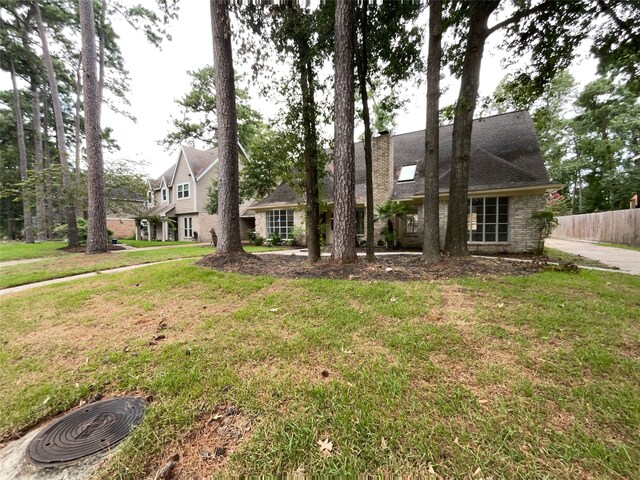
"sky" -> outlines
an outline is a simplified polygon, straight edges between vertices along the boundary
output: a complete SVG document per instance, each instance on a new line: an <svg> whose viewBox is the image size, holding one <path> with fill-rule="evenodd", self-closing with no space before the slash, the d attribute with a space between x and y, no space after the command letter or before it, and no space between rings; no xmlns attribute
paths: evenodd
<svg viewBox="0 0 640 480"><path fill-rule="evenodd" d="M106 157L133 159L146 162L145 172L156 178L176 161L176 151L165 151L158 143L170 130L170 117L178 115L179 108L174 101L188 91L191 82L187 72L213 63L209 2L189 0L181 2L179 16L168 28L172 41L164 41L159 49L148 43L142 32L134 31L123 19L114 18L114 26L120 37L120 45L131 80L128 98L131 104L129 110L137 119L136 123L107 109L103 109L102 126L113 128L113 136L121 147L121 151ZM394 133L403 133L425 129L426 81L419 86L411 84L400 86L408 92L409 101L405 110L398 113ZM490 95L504 75L500 65L503 53L498 47L500 37L496 34L491 37L485 51L481 74L480 95ZM587 57L578 61L571 69L578 82L583 84L595 77L595 61ZM273 102L259 96L259 91L250 91L253 107L268 118L276 113L277 107ZM442 83L447 88L441 99L441 107L453 103L458 93L458 83L446 76ZM5 77L0 83L2 88L11 88ZM423 53L426 61L426 47Z"/></svg>

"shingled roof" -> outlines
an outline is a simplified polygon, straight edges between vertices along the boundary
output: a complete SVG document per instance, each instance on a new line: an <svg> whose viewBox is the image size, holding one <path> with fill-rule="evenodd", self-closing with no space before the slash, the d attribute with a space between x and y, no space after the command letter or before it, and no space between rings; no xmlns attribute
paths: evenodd
<svg viewBox="0 0 640 480"><path fill-rule="evenodd" d="M210 166L218 160L218 151L217 147L203 151L189 146L181 146L181 151L184 155L189 166L196 180L199 179L200 175ZM178 162L176 162L158 178L151 181L152 187L156 190L160 188L163 177L167 186L172 186L173 178Z"/></svg>
<svg viewBox="0 0 640 480"><path fill-rule="evenodd" d="M541 154L535 130L529 112L519 111L474 120L472 134L469 179L469 192L477 191L551 185ZM424 161L424 148L425 130L393 136L394 148L394 186L391 198L397 200L410 198L423 195L425 166ZM453 124L440 127L440 192L445 193L449 191ZM253 206L262 208L296 204L302 201L287 184L281 184L273 193ZM366 195L364 148L363 142L359 142L355 144L356 182L356 195L358 203L363 203ZM398 176L403 165L417 165L415 180L408 182L397 182ZM329 172L322 190L326 202L333 202L333 179Z"/></svg>
<svg viewBox="0 0 640 480"><path fill-rule="evenodd" d="M205 170L218 159L218 149L214 148L204 151L199 150L188 146L183 146L182 149L186 157L188 163L195 178L197 179L201 174Z"/></svg>

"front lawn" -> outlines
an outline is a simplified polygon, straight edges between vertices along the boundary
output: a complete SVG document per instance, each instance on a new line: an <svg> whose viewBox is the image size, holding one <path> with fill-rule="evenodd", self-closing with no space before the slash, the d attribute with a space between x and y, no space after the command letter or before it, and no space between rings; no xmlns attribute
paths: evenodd
<svg viewBox="0 0 640 480"><path fill-rule="evenodd" d="M32 244L28 244L23 242L12 241L10 242L0 242L0 261L16 260L38 258L51 257L65 255L68 253L58 249L65 247L68 243L60 241L54 241L40 242Z"/></svg>
<svg viewBox="0 0 640 480"><path fill-rule="evenodd" d="M118 240L119 243L136 248L153 247L161 246L184 245L194 244L194 242L188 241L158 241L136 240L132 240L124 239L122 240Z"/></svg>
<svg viewBox="0 0 640 480"><path fill-rule="evenodd" d="M214 251L213 247L202 246L186 246L173 248L137 251L117 251L106 254L88 255L81 253L73 254L67 253L63 258L52 258L24 264L5 266L0 266L0 288L5 288L57 278L133 265L183 258L206 256ZM268 247L245 247L245 250L252 252L274 250Z"/></svg>
<svg viewBox="0 0 640 480"><path fill-rule="evenodd" d="M446 478L633 478L640 469L640 370L639 277L586 270L578 274L550 272L526 276L423 282L291 280L223 273L194 266L191 259L113 275L95 277L6 296L0 304L0 439L62 412L99 393L107 396L128 393L154 397L143 422L99 474L100 479L153 477L158 467L176 452L181 456L175 472L183 479L211 473L222 476L302 473L307 476L360 474L429 476L429 471Z"/></svg>

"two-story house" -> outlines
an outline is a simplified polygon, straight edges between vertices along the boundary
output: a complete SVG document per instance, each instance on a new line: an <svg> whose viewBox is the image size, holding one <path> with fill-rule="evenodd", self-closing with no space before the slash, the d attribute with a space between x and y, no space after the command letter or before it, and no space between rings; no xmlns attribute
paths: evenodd
<svg viewBox="0 0 640 480"><path fill-rule="evenodd" d="M534 126L528 112L520 111L474 120L471 148L468 193L468 243L470 251L491 252L527 252L536 247L536 227L530 219L532 212L544 208L547 194L558 190L562 185L550 181L541 154ZM401 246L416 247L421 245L424 225L423 220L425 131L394 135L384 132L373 139L373 195L375 207L391 199L407 204L411 212L403 222L396 219L395 226ZM284 239L292 238L295 227L303 225L304 216L303 199L287 184L283 183L270 195L254 205L256 233L266 238L274 232ZM452 125L440 126L440 238L444 241L446 224L451 165ZM366 220L365 209L366 195L364 145L360 142L355 144L357 234L364 235ZM326 225L326 244L333 243L333 182L332 165L329 165L320 188L328 208L321 221ZM381 242L380 230L383 225L375 225L376 243Z"/></svg>
<svg viewBox="0 0 640 480"><path fill-rule="evenodd" d="M219 171L218 152L216 148L203 151L187 146L180 146L176 163L149 185L149 201L151 205L137 229L137 238L164 241L171 240L207 242L211 240L210 232L212 228L217 228L217 215L209 214L206 207L209 200L208 193L213 180L217 180ZM251 200L240 205L240 218L242 239L247 239L247 230L254 228L255 220L252 212L249 208Z"/></svg>

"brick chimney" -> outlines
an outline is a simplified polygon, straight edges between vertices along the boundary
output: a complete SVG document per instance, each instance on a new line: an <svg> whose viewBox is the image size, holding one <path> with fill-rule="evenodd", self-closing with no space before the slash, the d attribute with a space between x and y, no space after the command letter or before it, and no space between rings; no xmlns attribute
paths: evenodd
<svg viewBox="0 0 640 480"><path fill-rule="evenodd" d="M373 163L372 167L373 175L373 194L374 206L378 206L386 201L390 198L393 189L394 173L394 152L392 135L387 131L381 131L378 136L372 139L372 143Z"/></svg>

